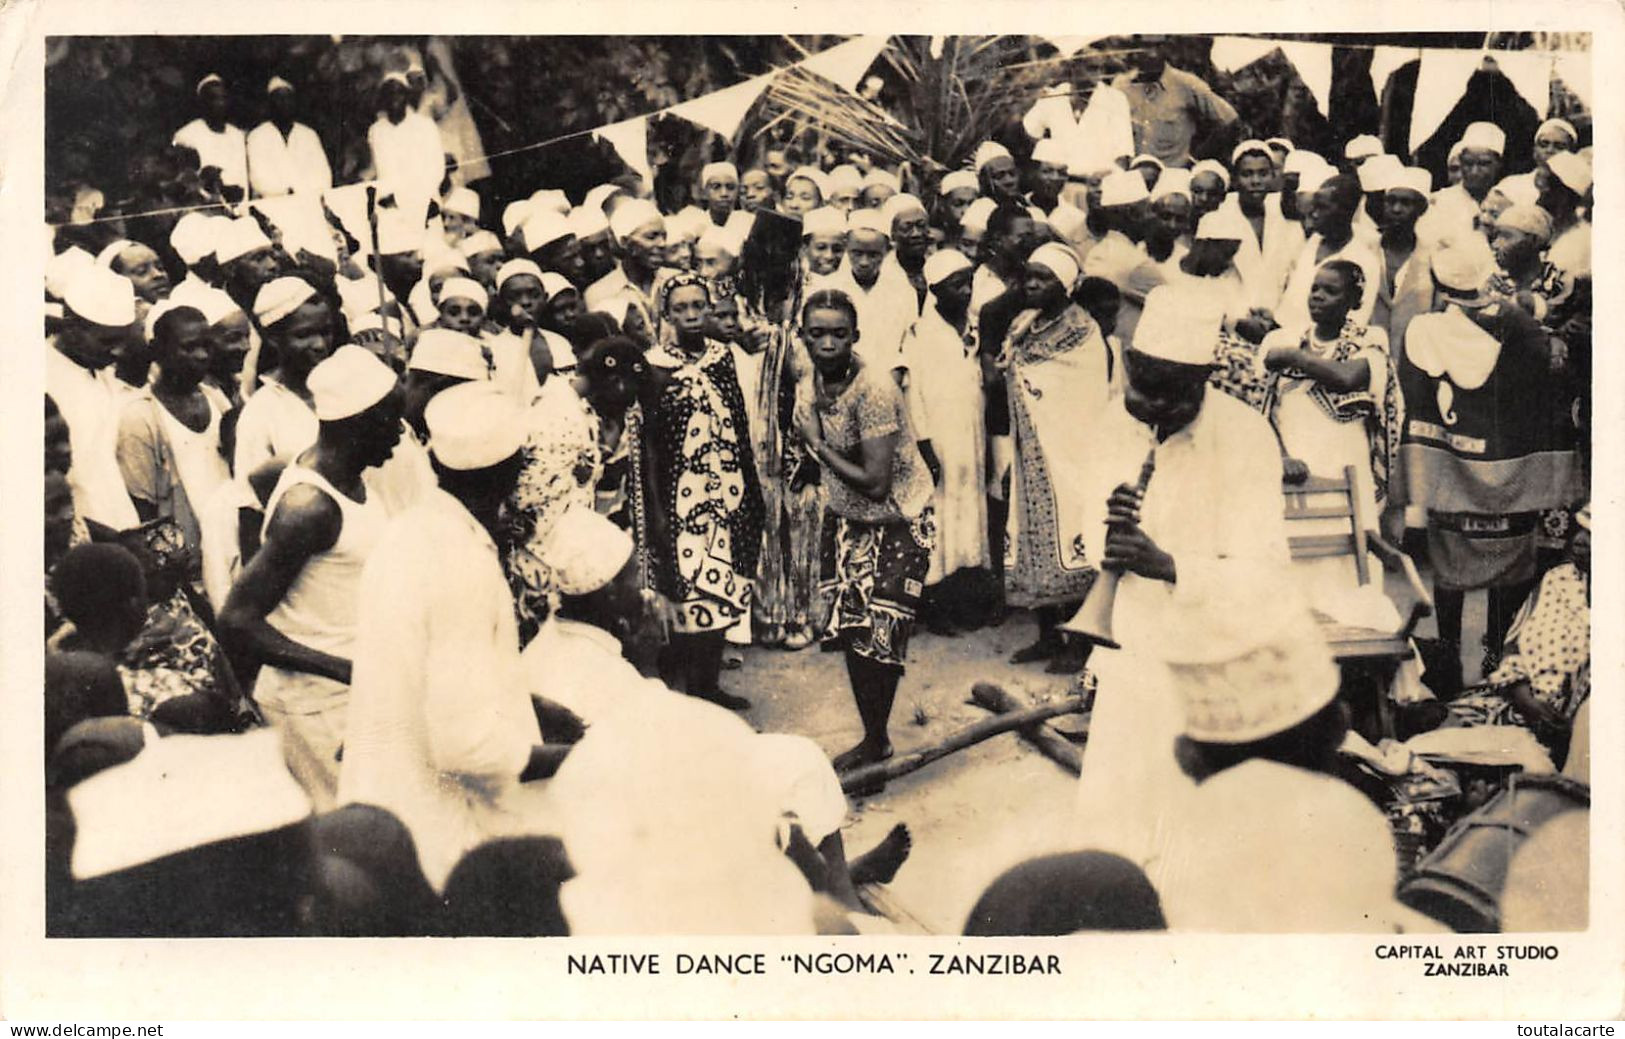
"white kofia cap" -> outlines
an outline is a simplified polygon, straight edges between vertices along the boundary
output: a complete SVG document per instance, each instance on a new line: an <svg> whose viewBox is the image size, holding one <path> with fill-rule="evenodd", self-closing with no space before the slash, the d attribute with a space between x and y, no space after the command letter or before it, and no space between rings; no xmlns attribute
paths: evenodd
<svg viewBox="0 0 1625 1039"><path fill-rule="evenodd" d="M1149 192L1141 175L1131 170L1121 170L1108 174L1103 180L1101 190L1101 205L1105 207L1136 204L1149 198Z"/></svg>
<svg viewBox="0 0 1625 1039"><path fill-rule="evenodd" d="M441 391L427 405L424 416L429 432L429 449L437 462L448 469L463 471L485 469L507 460L520 450L527 436L523 410L512 397L489 382L481 381L457 385Z"/></svg>
<svg viewBox="0 0 1625 1039"><path fill-rule="evenodd" d="M310 371L307 384L312 395L316 417L321 421L335 421L358 415L387 397L397 386L396 372L365 347L346 343Z"/></svg>
<svg viewBox="0 0 1625 1039"><path fill-rule="evenodd" d="M290 316L304 303L317 295L316 289L307 281L299 277L285 276L274 279L260 288L253 303L254 315L262 327L269 327Z"/></svg>
<svg viewBox="0 0 1625 1039"><path fill-rule="evenodd" d="M445 375L470 380L484 380L490 376L479 343L473 337L449 329L431 327L423 330L412 348L408 363L408 370Z"/></svg>
<svg viewBox="0 0 1625 1039"><path fill-rule="evenodd" d="M1206 366L1214 364L1223 317L1221 309L1214 307L1205 292L1200 294L1181 290L1184 286L1157 286L1147 295L1141 317L1134 336L1133 349L1141 354L1180 364Z"/></svg>
<svg viewBox="0 0 1625 1039"><path fill-rule="evenodd" d="M92 323L107 327L127 327L136 321L135 298L133 287L129 280L105 268L90 264L84 266L69 278L62 300L71 313Z"/></svg>
<svg viewBox="0 0 1625 1039"><path fill-rule="evenodd" d="M552 571L558 592L568 595L583 595L604 587L619 573L631 556L634 545L629 534L589 506L577 505L565 511L555 522L543 543L541 557Z"/></svg>
<svg viewBox="0 0 1625 1039"><path fill-rule="evenodd" d="M924 262L923 275L927 285L933 287L960 271L973 269L974 264L957 249L942 249L930 255Z"/></svg>

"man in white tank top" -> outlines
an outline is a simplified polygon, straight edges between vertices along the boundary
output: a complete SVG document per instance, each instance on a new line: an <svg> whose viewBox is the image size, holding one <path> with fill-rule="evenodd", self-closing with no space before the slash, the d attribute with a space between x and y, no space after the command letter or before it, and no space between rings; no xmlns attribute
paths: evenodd
<svg viewBox="0 0 1625 1039"><path fill-rule="evenodd" d="M220 616L222 631L244 656L262 664L253 693L265 716L282 731L289 766L322 811L333 807L349 692L361 571L388 518L381 502L368 494L361 473L388 460L399 440L404 398L394 371L361 346L346 345L312 370L308 382L320 427L315 444L291 459L268 503L262 544L234 585Z"/></svg>

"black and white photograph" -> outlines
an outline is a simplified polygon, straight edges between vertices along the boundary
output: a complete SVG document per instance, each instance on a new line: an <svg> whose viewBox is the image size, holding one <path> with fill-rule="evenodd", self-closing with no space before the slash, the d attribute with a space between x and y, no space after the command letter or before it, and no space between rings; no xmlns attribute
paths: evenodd
<svg viewBox="0 0 1625 1039"><path fill-rule="evenodd" d="M549 939L543 990L639 970L645 941L666 966L802 986L807 972L910 973L914 993L975 981L987 1015L1027 1016L992 987L1011 973L1060 1017L1103 1012L1065 994L1115 940L1167 957L1196 936L1339 936L1379 987L1416 989L1436 968L1500 1015L1503 987L1605 967L1558 943L1619 924L1596 900L1593 868L1617 870L1617 834L1591 826L1592 749L1618 745L1618 706L1592 731L1592 505L1599 437L1593 419L1593 231L1594 143L1618 159L1592 31L1382 19L1379 31L1141 32L1076 10L1047 33L665 31L566 34L541 16L399 36L386 18L214 32L156 17L139 31L42 33L41 211L23 215L8 278L24 319L43 303L44 350L7 388L10 429L43 410L43 566L8 573L8 624L7 656L35 662L31 688L7 680L8 722L31 746L6 801L42 823L6 835L38 867L11 871L34 914L24 929L64 958L107 939L385 939L451 957L487 938ZM867 1016L832 989L786 1016ZM386 1018L398 993L379 989L355 1014ZM14 499L6 541L37 537ZM204 943L141 944L205 962ZM1387 1015L1429 1016L1385 993Z"/></svg>

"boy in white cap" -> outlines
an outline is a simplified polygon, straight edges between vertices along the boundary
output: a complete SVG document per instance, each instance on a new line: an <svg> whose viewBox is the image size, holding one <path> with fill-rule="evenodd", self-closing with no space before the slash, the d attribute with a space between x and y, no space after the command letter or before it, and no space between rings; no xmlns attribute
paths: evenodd
<svg viewBox="0 0 1625 1039"><path fill-rule="evenodd" d="M45 390L55 401L68 428L74 458L67 475L77 513L88 522L116 530L134 527L140 520L125 487L116 459L119 414L117 402L119 391L112 368L117 355L131 336L137 336L134 290L128 280L92 263L79 270L64 288L62 321L45 357Z"/></svg>
<svg viewBox="0 0 1625 1039"><path fill-rule="evenodd" d="M613 270L616 262L612 232L609 222L602 209L595 205L585 203L570 213L572 226L580 249L582 285L592 285Z"/></svg>
<svg viewBox="0 0 1625 1039"><path fill-rule="evenodd" d="M305 279L289 276L273 280L261 288L254 301L254 316L264 335L266 347L276 366L261 373L261 385L245 404L238 421L233 470L240 480L268 459L287 459L309 446L316 439L317 427L307 380L314 367L327 358L334 344L333 314L329 302Z"/></svg>
<svg viewBox="0 0 1625 1039"><path fill-rule="evenodd" d="M807 294L822 286L816 280L834 277L844 260L847 243L848 217L837 208L827 206L809 211L802 219L802 246L801 255L808 281Z"/></svg>
<svg viewBox="0 0 1625 1039"><path fill-rule="evenodd" d="M1101 224L1107 230L1101 240L1092 247L1083 262L1082 274L1111 281L1123 295L1116 333L1126 345L1131 343L1145 296L1164 279L1144 244L1148 219L1149 192L1141 175L1131 169L1110 173L1103 181L1101 199Z"/></svg>
<svg viewBox="0 0 1625 1039"><path fill-rule="evenodd" d="M867 363L878 365L885 371L894 371L900 363L900 346L909 327L919 315L919 299L906 275L891 256L890 222L879 210L861 209L853 213L848 222L844 279L839 275L819 287L838 288L847 293L857 308L859 327L865 331L854 351Z"/></svg>
<svg viewBox="0 0 1625 1039"><path fill-rule="evenodd" d="M488 383L472 383L443 390L424 411L439 488L390 524L361 574L351 694L339 788L339 802L373 804L392 812L411 832L426 879L440 893L462 855L491 838L552 833L546 793L527 781L552 775L568 748L545 746L521 665L513 603L492 538L501 508L520 474L525 428L521 407Z"/></svg>
<svg viewBox="0 0 1625 1039"><path fill-rule="evenodd" d="M266 95L270 116L248 134L246 142L250 183L255 197L271 197L300 192L322 192L333 188L333 178L329 162L320 138L311 127L295 120L296 94L292 83L277 74L267 84Z"/></svg>
<svg viewBox="0 0 1625 1039"><path fill-rule="evenodd" d="M395 372L364 348L347 344L312 370L308 380L319 430L314 444L290 460L268 502L261 546L239 575L220 614L221 631L239 653L262 665L255 683L254 698L272 724L282 730L289 766L321 811L334 806L356 634L359 581L363 567L389 519L381 501L369 493L362 473L386 462L400 440L403 398Z"/></svg>
<svg viewBox="0 0 1625 1039"><path fill-rule="evenodd" d="M1067 182L1066 148L1055 138L1045 138L1035 143L1031 157L1033 187L1026 199L1047 214L1060 203L1061 193Z"/></svg>
<svg viewBox="0 0 1625 1039"><path fill-rule="evenodd" d="M553 271L563 275L579 287L584 285L584 271L579 243L576 237L574 224L568 216L547 210L539 210L532 213L520 227L526 254L542 271Z"/></svg>
<svg viewBox="0 0 1625 1039"><path fill-rule="evenodd" d="M470 235L479 230L482 205L480 196L474 189L459 185L451 188L440 201L440 216L447 243L455 247Z"/></svg>
<svg viewBox="0 0 1625 1039"><path fill-rule="evenodd" d="M1159 660L1174 630L1199 624L1240 638L1252 630L1246 595L1251 588L1284 586L1288 554L1283 513L1279 446L1266 420L1246 404L1208 387L1222 315L1218 305L1165 285L1149 294L1134 346L1123 352L1127 380L1121 407L1110 407L1078 478L1087 482L1081 526L1087 556L1104 570L1120 572L1111 631L1122 650L1094 650L1088 661L1100 684L1079 786L1080 835L1087 846L1120 854L1143 866L1158 858L1169 835L1169 812L1188 785L1173 757L1172 742L1179 730L1179 708ZM1149 464L1151 473L1143 491L1135 482ZM1212 509L1191 509L1190 502L1216 502Z"/></svg>
<svg viewBox="0 0 1625 1039"><path fill-rule="evenodd" d="M242 201L246 196L249 184L247 161L246 138L242 130L227 121L230 102L225 83L219 74L211 72L198 81L195 92L202 114L176 131L170 143L192 149L197 153L204 186L216 184L227 202Z"/></svg>
<svg viewBox="0 0 1625 1039"><path fill-rule="evenodd" d="M1426 169L1411 167L1398 170L1378 182L1383 198L1379 243L1381 250L1383 280L1375 288L1377 295L1370 324L1388 331L1390 354L1396 359L1402 355L1405 330L1412 318L1432 308L1432 282L1429 264L1431 247L1420 243L1416 233L1417 224L1427 210L1432 180Z"/></svg>
<svg viewBox="0 0 1625 1039"><path fill-rule="evenodd" d="M1224 200L1222 206L1238 212L1251 232L1241 240L1235 259L1235 267L1246 289L1248 309L1274 312L1291 268L1307 237L1298 221L1287 216L1281 207L1285 196L1272 195L1270 188L1274 180L1274 155L1263 142L1246 141L1235 147L1231 160L1233 194ZM1319 156L1299 149L1288 157L1289 166L1303 167Z"/></svg>
<svg viewBox="0 0 1625 1039"><path fill-rule="evenodd" d="M901 183L897 175L887 170L877 168L869 171L863 178L860 204L862 208L879 209L900 192Z"/></svg>
<svg viewBox="0 0 1625 1039"><path fill-rule="evenodd" d="M924 264L924 277L931 293L924 310L905 338L901 351L911 423L935 485L933 500L938 529L925 589L927 626L947 630L949 625L940 608L955 600L940 584L964 569L987 567L988 557L983 373L968 319L973 263L960 252L950 249L932 254Z"/></svg>

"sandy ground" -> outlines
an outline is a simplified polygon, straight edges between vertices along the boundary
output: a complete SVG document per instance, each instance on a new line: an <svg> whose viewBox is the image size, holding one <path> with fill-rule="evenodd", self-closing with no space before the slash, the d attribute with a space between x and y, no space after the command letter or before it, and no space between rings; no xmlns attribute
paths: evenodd
<svg viewBox="0 0 1625 1039"><path fill-rule="evenodd" d="M1076 778L1008 732L948 756L892 783L878 796L854 801L843 834L849 857L871 848L895 823L906 822L913 836L913 852L892 883L877 892L877 901L901 931L959 935L978 896L1003 870L1034 856L1076 847L1071 821ZM988 717L988 712L967 703L973 683L988 680L1038 700L1065 692L1069 678L1045 674L1041 665L1009 665L1008 654L1031 641L1036 631L1030 615L1017 611L1000 626L944 639L920 630L910 646L908 668L892 716L891 735L898 754L935 743L954 730ZM814 739L832 756L855 743L862 733L840 655L811 648L796 653L751 647L742 669L724 673L724 686L755 701L745 717L761 731L794 732ZM1484 595L1469 595L1464 623L1463 671L1470 683L1478 673L1478 639L1483 630ZM1386 589L1403 612L1410 604L1403 587L1390 579ZM1433 621L1424 620L1418 634L1432 636ZM917 708L927 721L916 724Z"/></svg>

